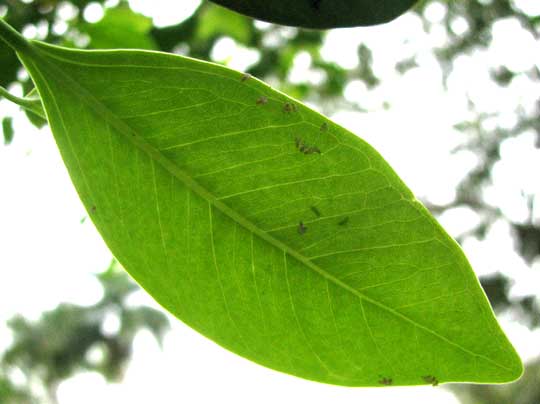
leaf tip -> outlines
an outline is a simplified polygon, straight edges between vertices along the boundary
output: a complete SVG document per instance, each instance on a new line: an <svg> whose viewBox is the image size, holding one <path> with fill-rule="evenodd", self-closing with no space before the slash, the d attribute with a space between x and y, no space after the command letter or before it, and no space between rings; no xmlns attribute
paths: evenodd
<svg viewBox="0 0 540 404"><path fill-rule="evenodd" d="M525 369L522 361L519 355L514 351L515 354L511 368L509 370L507 380L504 382L512 382L516 381L521 378L523 374Z"/></svg>

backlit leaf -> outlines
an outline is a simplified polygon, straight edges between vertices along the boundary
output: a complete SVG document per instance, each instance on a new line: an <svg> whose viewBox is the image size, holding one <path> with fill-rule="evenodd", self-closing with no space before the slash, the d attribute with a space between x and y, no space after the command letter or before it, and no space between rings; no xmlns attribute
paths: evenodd
<svg viewBox="0 0 540 404"><path fill-rule="evenodd" d="M14 133L13 130L12 117L4 117L2 120L2 126L4 142L5 145L9 145L12 142Z"/></svg>
<svg viewBox="0 0 540 404"><path fill-rule="evenodd" d="M267 367L316 381L351 386L413 385L452 382L509 382L522 374L521 361L501 330L463 252L416 199L379 154L364 141L310 109L248 75L216 65L174 55L141 51L77 51L24 40L0 24L0 34L12 43L35 82L59 148L80 197L110 249L127 270L160 304L193 328L228 349Z"/></svg>
<svg viewBox="0 0 540 404"><path fill-rule="evenodd" d="M201 13L197 26L195 37L196 40L206 41L219 36L229 36L243 44L248 44L251 38L251 22L249 18L224 8L209 4L212 7L206 7Z"/></svg>
<svg viewBox="0 0 540 404"><path fill-rule="evenodd" d="M133 11L126 4L115 8L107 8L104 16L99 22L93 23L83 23L79 28L80 31L89 35L90 40L89 47L96 49L125 48L156 49L157 47L151 35L152 23L151 19Z"/></svg>

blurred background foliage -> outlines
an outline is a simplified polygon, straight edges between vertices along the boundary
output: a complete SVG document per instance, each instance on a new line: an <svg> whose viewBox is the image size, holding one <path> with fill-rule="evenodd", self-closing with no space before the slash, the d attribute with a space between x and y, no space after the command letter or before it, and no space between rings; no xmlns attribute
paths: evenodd
<svg viewBox="0 0 540 404"><path fill-rule="evenodd" d="M337 111L367 111L366 107L343 96L351 83L363 83L363 88L369 90L381 86L381 76L374 66L372 49L362 40L356 50L358 62L351 69L324 58L322 50L327 33L269 24L255 21L204 1L188 17L173 25L155 25L152 19L136 12L124 0L0 0L0 14L15 28L30 37L61 45L82 48L139 48L165 51L226 64L246 71L329 115ZM101 373L109 380L119 380L130 357L133 338L139 329L147 328L159 339L167 329L166 316L150 308L125 306L125 298L137 288L114 263L98 277L104 290L104 297L98 304L88 307L61 304L53 311L44 313L39 321L31 322L21 317L13 318L8 325L13 335L12 344L4 349L0 369L0 403L37 403L40 394L45 394L51 402L55 402L55 390L59 383L79 370L90 369ZM465 135L464 140L454 151L466 150L475 153L478 163L461 180L453 201L442 204L424 201L437 218L454 209L465 208L472 210L479 219L471 229L453 236L461 243L471 239L482 242L495 224L503 222L509 226L518 253L530 268L540 271L540 245L539 196L537 183L522 191L520 197L529 214L526 219L515 219L485 195L492 184L494 167L504 158L502 151L505 140L522 136L534 136L533 148L540 149L540 100L537 96L535 102L516 103L510 124L495 112L486 113L470 98L468 120L455 123L455 129ZM540 15L533 15L513 0L423 0L412 12L419 17L426 32L442 32L445 40L431 49L443 73L441 79L446 86L459 58L492 47L494 25L501 20L518 24L524 36L538 42L540 35ZM540 359L528 361L525 376L515 384L500 386L454 385L450 387L464 403L487 403L540 404ZM533 331L540 326L540 293L514 297L509 291L519 280L497 271L480 279L496 314L507 316ZM490 66L492 86L507 88L517 81L526 86L537 86L540 81L539 63L526 70L521 70L510 63ZM12 88L21 87L26 95L33 88L13 52L0 42L0 86ZM418 65L418 54L396 59L393 69L402 76ZM11 118L0 111L5 146L14 138ZM219 51L225 46L234 47L244 62L240 66ZM291 79L297 63L303 64L308 72L304 80ZM113 312L118 322L114 332L105 332L104 326ZM46 123L35 115L27 114L33 125L41 126ZM433 10L442 10L438 19L432 18ZM384 99L380 108L391 107ZM25 377L13 377L21 372Z"/></svg>
<svg viewBox="0 0 540 404"><path fill-rule="evenodd" d="M127 303L127 298L139 288L114 260L107 270L97 275L103 290L103 296L97 304L90 306L83 306L61 303L52 311L44 312L38 321L30 321L18 315L7 322L13 336L13 342L3 353L0 368L0 402L18 404L40 402L39 395L45 395L51 404L56 402L56 391L60 382L72 376L78 371L93 371L98 372L111 382L120 381L131 355L132 342L137 332L147 328L160 343L169 325L167 317L160 311L144 306L134 307ZM18 374L23 383L14 384L11 379Z"/></svg>

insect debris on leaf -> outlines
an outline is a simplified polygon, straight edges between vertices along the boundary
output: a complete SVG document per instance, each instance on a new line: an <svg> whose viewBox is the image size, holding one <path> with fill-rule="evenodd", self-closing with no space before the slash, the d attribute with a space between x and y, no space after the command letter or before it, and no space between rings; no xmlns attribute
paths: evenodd
<svg viewBox="0 0 540 404"><path fill-rule="evenodd" d="M252 77L249 73L244 73L241 78L241 82L244 82L248 80Z"/></svg>
<svg viewBox="0 0 540 404"><path fill-rule="evenodd" d="M300 221L298 225L298 229L297 229L299 234L301 235L305 234L308 228L304 225L302 221Z"/></svg>
<svg viewBox="0 0 540 404"><path fill-rule="evenodd" d="M290 113L298 111L297 110L297 108L295 104L287 102L288 103L285 103L283 107L283 111L286 113Z"/></svg>
<svg viewBox="0 0 540 404"><path fill-rule="evenodd" d="M304 140L298 137L295 138L295 143L296 147L300 152L304 152L307 146L306 145L304 142Z"/></svg>
<svg viewBox="0 0 540 404"><path fill-rule="evenodd" d="M324 123L322 123L320 127L320 131L325 132L328 130L328 125L325 121Z"/></svg>
<svg viewBox="0 0 540 404"><path fill-rule="evenodd" d="M261 96L256 100L256 104L259 105L264 105L268 103L268 98L265 96Z"/></svg>
<svg viewBox="0 0 540 404"><path fill-rule="evenodd" d="M307 155L308 154L315 154L313 153L321 154L321 152L319 148L315 146L312 146L305 144L303 139L296 137L295 140L295 144L297 149L301 152Z"/></svg>
<svg viewBox="0 0 540 404"><path fill-rule="evenodd" d="M389 386L392 385L393 381L392 378L383 377L377 382L380 384L385 386Z"/></svg>
<svg viewBox="0 0 540 404"><path fill-rule="evenodd" d="M319 148L315 146L308 146L303 149L304 154L321 154L321 152Z"/></svg>
<svg viewBox="0 0 540 404"><path fill-rule="evenodd" d="M439 382L438 379L434 376L430 375L427 375L422 377L422 379L427 383L432 385L433 386L438 386Z"/></svg>

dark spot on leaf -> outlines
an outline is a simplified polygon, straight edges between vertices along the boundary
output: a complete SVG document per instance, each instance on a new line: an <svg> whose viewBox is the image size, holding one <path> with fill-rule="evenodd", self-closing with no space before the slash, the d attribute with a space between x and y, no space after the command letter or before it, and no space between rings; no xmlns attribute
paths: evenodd
<svg viewBox="0 0 540 404"><path fill-rule="evenodd" d="M438 379L434 376L430 375L425 375L427 376L422 376L422 379L427 383L432 385L433 386L437 386L439 383Z"/></svg>
<svg viewBox="0 0 540 404"><path fill-rule="evenodd" d="M97 209L95 205L93 205L90 209L92 213L95 213Z"/></svg>
<svg viewBox="0 0 540 404"><path fill-rule="evenodd" d="M338 225L342 226L346 225L349 221L349 217L347 216L345 217L338 222Z"/></svg>
<svg viewBox="0 0 540 404"><path fill-rule="evenodd" d="M385 386L389 386L392 385L393 381L392 378L382 377L381 378L378 382L380 384Z"/></svg>
<svg viewBox="0 0 540 404"><path fill-rule="evenodd" d="M328 125L326 122L322 124L320 128L320 131L325 132L328 130Z"/></svg>
<svg viewBox="0 0 540 404"><path fill-rule="evenodd" d="M313 154L315 153L320 154L321 152L319 148L315 146L311 146L304 143L303 139L296 137L295 140L295 144L297 149L301 152L305 154Z"/></svg>
<svg viewBox="0 0 540 404"><path fill-rule="evenodd" d="M305 155L306 154L320 154L321 152L319 148L315 146L306 146L303 151Z"/></svg>
<svg viewBox="0 0 540 404"><path fill-rule="evenodd" d="M244 73L241 78L241 82L244 82L250 79L251 77L251 75L247 73Z"/></svg>
<svg viewBox="0 0 540 404"><path fill-rule="evenodd" d="M319 210L316 206L311 206L310 208L313 213L318 217L322 216L321 215L321 212Z"/></svg>
<svg viewBox="0 0 540 404"><path fill-rule="evenodd" d="M305 234L307 230L307 227L302 223L304 222L299 222L298 229L298 233L301 235Z"/></svg>
<svg viewBox="0 0 540 404"><path fill-rule="evenodd" d="M296 112L297 110L297 108L295 104L291 103L285 103L283 107L283 111L286 113Z"/></svg>
<svg viewBox="0 0 540 404"><path fill-rule="evenodd" d="M256 102L257 105L264 105L268 103L268 98L266 96L262 96L258 98Z"/></svg>
<svg viewBox="0 0 540 404"><path fill-rule="evenodd" d="M303 139L296 137L295 139L295 143L296 147L300 152L304 152L306 147L305 143L304 143Z"/></svg>
<svg viewBox="0 0 540 404"><path fill-rule="evenodd" d="M312 9L313 8L315 10L319 10L320 6L320 4L322 0L309 0L309 3Z"/></svg>

